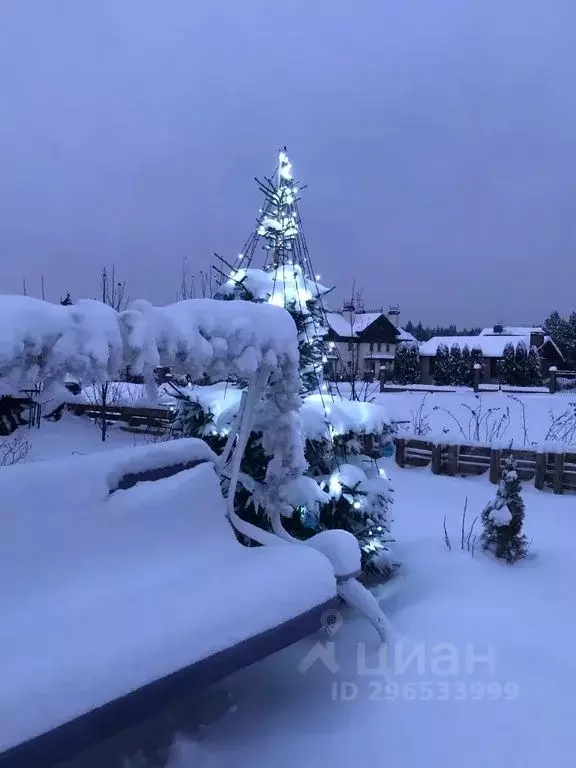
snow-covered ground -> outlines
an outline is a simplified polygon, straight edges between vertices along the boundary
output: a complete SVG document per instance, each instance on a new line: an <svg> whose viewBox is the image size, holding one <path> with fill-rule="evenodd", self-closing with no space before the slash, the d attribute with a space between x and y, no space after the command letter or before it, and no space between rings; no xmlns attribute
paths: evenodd
<svg viewBox="0 0 576 768"><path fill-rule="evenodd" d="M382 604L393 621L397 636L388 657L380 655L371 629L362 619L347 615L320 655L317 637L312 637L229 679L223 686L231 692L233 706L219 722L203 732L203 740L178 740L170 768L220 768L231 765L241 768L306 768L322 764L344 768L362 763L408 767L455 768L573 766L573 686L576 682L576 658L572 649L576 618L571 607L576 586L576 504L573 498L552 496L526 488L527 534L532 540L529 560L514 566L499 564L481 554L460 551L461 512L467 496L470 523L495 490L483 480L435 477L423 470L390 468L397 495L394 532L404 567L394 581L379 589ZM443 532L444 514L454 549L446 549Z"/></svg>
<svg viewBox="0 0 576 768"><path fill-rule="evenodd" d="M226 680L209 694L208 699L221 702L216 717L190 703L188 717L181 707L177 718L162 713L155 726L168 743L175 739L170 768L270 768L305 768L325 763L335 768L347 768L361 761L415 767L461 768L553 765L557 768L573 765L572 686L576 681L576 659L572 650L576 619L571 607L576 586L576 502L572 496L557 496L525 487L527 536L532 540L529 560L514 566L500 565L482 554L460 551L461 514L468 497L468 526L496 491L484 478L445 478L420 469L398 469L391 460L387 466L395 491L393 535L401 569L393 581L377 589L381 603L392 620L396 635L386 655L380 655L373 627L352 613L344 613L335 634L310 638ZM60 422L18 432L31 441L34 460L134 445L135 436L113 429L109 443L101 444L97 428L79 417L67 416ZM419 406L418 395L387 394L385 406L396 419ZM569 398L534 394L534 412L567 405ZM443 520L445 514L453 549L449 552L444 542ZM146 742L152 729L148 723L136 736ZM199 722L210 723L209 727L198 730ZM117 765L112 758L100 764Z"/></svg>
<svg viewBox="0 0 576 768"><path fill-rule="evenodd" d="M330 560L310 547L285 546L250 548L240 545L226 517L226 506L212 462L217 458L201 440L186 439L154 445L3 468L0 472L0 530L0 603L3 612L0 640L0 750L30 738L146 684L276 626L336 597L336 582ZM118 490L118 476L188 461L203 463L157 483L141 483L128 490Z"/></svg>
<svg viewBox="0 0 576 768"><path fill-rule="evenodd" d="M511 440L517 448L548 443L576 445L576 395L535 393L521 394L508 394L504 392L475 393L467 391L425 393L417 392L400 392L376 394L373 401L385 406L391 418L399 423L399 429L412 435L417 434L434 439L447 437L461 441L473 441L490 444L499 443L510 445Z"/></svg>

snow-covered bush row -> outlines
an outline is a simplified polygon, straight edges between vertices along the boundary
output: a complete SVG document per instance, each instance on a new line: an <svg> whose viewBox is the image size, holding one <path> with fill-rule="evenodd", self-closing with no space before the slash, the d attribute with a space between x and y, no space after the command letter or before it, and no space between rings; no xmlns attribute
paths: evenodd
<svg viewBox="0 0 576 768"><path fill-rule="evenodd" d="M134 374L145 374L158 365L165 365L195 377L205 373L212 378L233 375L252 377L262 362L273 368L282 365L295 366L297 361L296 331L290 316L278 307L265 304L221 302L208 299L189 300L162 307L155 307L143 300L136 301L125 311L117 312L108 305L92 300L81 300L70 306L54 305L31 297L2 295L0 299L0 377L20 383L32 379L63 380L67 373L87 383L113 378L121 368L129 366Z"/></svg>

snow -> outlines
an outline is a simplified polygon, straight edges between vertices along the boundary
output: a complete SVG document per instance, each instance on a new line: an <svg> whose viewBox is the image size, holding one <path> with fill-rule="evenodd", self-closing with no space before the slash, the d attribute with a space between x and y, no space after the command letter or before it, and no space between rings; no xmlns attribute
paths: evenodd
<svg viewBox="0 0 576 768"><path fill-rule="evenodd" d="M230 678L223 684L235 708L206 730L192 753L194 768L287 768L323 765L345 768L361 762L407 767L458 768L503 768L507 766L571 768L573 764L573 685L576 680L576 661L573 651L576 618L571 608L576 587L576 521L572 500L526 489L526 533L533 540L528 561L512 566L501 564L477 550L474 557L460 550L461 513L467 496L470 523L492 497L491 486L482 480L437 477L424 470L390 468L397 493L395 535L402 550L403 566L393 581L375 590L391 622L395 636L387 653L366 637L364 622L339 611L332 616L332 635L312 637ZM443 542L443 516L454 548L449 552Z"/></svg>
<svg viewBox="0 0 576 768"><path fill-rule="evenodd" d="M263 360L272 366L285 360L296 366L297 346L295 326L290 316L276 307L245 302L224 302L207 299L186 300L162 307L155 307L143 300L134 301L127 310L119 313L103 303L91 300L81 300L70 306L54 305L31 297L2 295L0 299L0 376L20 383L37 379L63 381L67 374L87 383L111 379L123 367L129 366L134 374L150 374L154 366L165 365L195 377L204 373L215 378L224 374L252 377Z"/></svg>
<svg viewBox="0 0 576 768"><path fill-rule="evenodd" d="M512 518L512 516L507 506L503 504L502 506L498 506L491 510L490 515L491 520L498 526L504 526L509 525Z"/></svg>
<svg viewBox="0 0 576 768"><path fill-rule="evenodd" d="M151 681L281 623L336 595L333 569L325 556L305 546L246 548L239 544L226 518L218 478L209 463L154 483L144 483L109 496L107 478L121 469L150 466L151 459L182 458L181 445L166 444L16 466L1 470L0 602L2 606L2 634L0 641L0 743L5 749Z"/></svg>
<svg viewBox="0 0 576 768"><path fill-rule="evenodd" d="M419 343L415 337L409 332L402 328L398 328L399 335L398 340L400 342L414 343L417 344Z"/></svg>
<svg viewBox="0 0 576 768"><path fill-rule="evenodd" d="M544 329L539 326L525 327L503 326L502 333L496 333L494 330L494 326L485 328L480 331L480 336L508 335L529 337L532 333L540 333L545 334Z"/></svg>
<svg viewBox="0 0 576 768"><path fill-rule="evenodd" d="M338 336L346 338L353 336L358 336L372 324L385 315L381 312L362 312L352 313L352 317L343 314L339 312L327 312L326 317L329 325L333 332ZM397 328L398 333L397 342L405 342L418 343L413 335L401 328Z"/></svg>
<svg viewBox="0 0 576 768"><path fill-rule="evenodd" d="M515 348L519 343L524 342L529 349L530 345L530 336L511 336L498 335L494 336L460 336L434 337L428 341L421 343L419 350L421 356L436 356L439 345L445 345L450 349L454 344L462 348L467 345L471 351L474 348L481 348L484 357L493 357L498 358L503 356L504 350L507 344L512 344Z"/></svg>
<svg viewBox="0 0 576 768"><path fill-rule="evenodd" d="M304 274L300 265L289 263L268 271L254 268L241 268L234 271L229 279L218 290L218 295L230 297L238 294L240 287L244 288L253 299L283 307L287 306L294 302L298 310L302 310L305 315L308 311L306 303L323 295L328 289Z"/></svg>
<svg viewBox="0 0 576 768"><path fill-rule="evenodd" d="M175 391L171 386L163 384L158 387L158 396L152 400L149 396L149 391L147 385L122 381L110 381L107 398L108 403L120 406L139 406L162 407L175 405ZM61 402L84 404L101 404L102 392L100 385L87 385L76 396L64 387L61 391Z"/></svg>
<svg viewBox="0 0 576 768"><path fill-rule="evenodd" d="M408 422L397 425L400 431L420 438L442 442L475 443L507 447L554 450L576 445L576 399L574 395L541 393L521 394L509 394L497 391L474 394L468 390L455 391L437 391L429 394L413 391L375 394L375 402L385 407L393 422Z"/></svg>
<svg viewBox="0 0 576 768"><path fill-rule="evenodd" d="M329 433L329 428L326 422L326 414L329 415L330 424L333 428L333 434L345 434L351 431L368 434L380 434L390 429L390 418L386 409L382 404L346 400L336 396L314 394L305 398L300 412L305 439L326 439Z"/></svg>
<svg viewBox="0 0 576 768"><path fill-rule="evenodd" d="M62 379L66 373L85 379L98 380L110 377L120 367L122 354L122 342L117 313L107 305L91 300L81 300L71 306L54 305L31 297L6 295L0 295L0 375L22 386L40 376L43 380Z"/></svg>
<svg viewBox="0 0 576 768"><path fill-rule="evenodd" d="M326 530L320 532L305 542L306 545L324 554L330 561L337 577L343 577L361 573L361 554L357 539L353 534L343 530Z"/></svg>
<svg viewBox="0 0 576 768"><path fill-rule="evenodd" d="M326 317L330 328L339 336L347 338L361 334L365 329L382 316L382 313L366 312L352 314L352 319L336 312L327 312Z"/></svg>
<svg viewBox="0 0 576 768"><path fill-rule="evenodd" d="M212 378L221 378L225 375L252 377L261 363L266 362L272 366L285 360L295 365L297 361L297 346L295 325L289 314L274 305L240 301L234 302L218 301L211 299L192 299L161 307L155 307L143 300L136 301L121 316L122 325L128 329L125 334L127 348L125 356L134 374L140 374L157 365L172 367L175 373L188 373L193 379L205 373Z"/></svg>
<svg viewBox="0 0 576 768"><path fill-rule="evenodd" d="M125 458L118 461L108 475L107 482L109 490L113 491L117 490L121 478L126 475L143 473L156 468L195 461L216 463L217 459L216 455L203 440L192 438L184 438L161 443L153 444L132 452Z"/></svg>

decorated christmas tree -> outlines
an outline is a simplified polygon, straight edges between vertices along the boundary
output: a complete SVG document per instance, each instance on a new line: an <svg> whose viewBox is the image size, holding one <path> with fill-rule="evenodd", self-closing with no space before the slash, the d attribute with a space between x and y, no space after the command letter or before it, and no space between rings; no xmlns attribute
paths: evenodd
<svg viewBox="0 0 576 768"><path fill-rule="evenodd" d="M361 544L364 570L386 576L391 572L389 509L392 499L392 489L384 471L378 464L378 459L392 452L393 429L382 406L345 400L329 393L323 374L329 351L335 353L334 344L328 349L325 340L327 332L324 298L328 291L314 271L304 236L299 209L299 190L287 152L279 152L278 163L274 176L258 182L264 201L255 229L233 264L222 259L216 268L221 280L214 296L223 300L238 300L274 303L287 309L296 324L300 357L302 430L308 467L307 478L289 501L293 514L285 520L285 527L292 535L305 539L322 530L342 528L353 533ZM208 386L197 386L183 393L177 423L177 434L204 437L218 452L224 447L229 426L239 407L242 387L240 383L225 382ZM265 468L266 455L256 425L247 446L235 506L240 516L265 528L268 522L258 503L258 492ZM262 251L261 266L256 266L260 246Z"/></svg>
<svg viewBox="0 0 576 768"><path fill-rule="evenodd" d="M527 542L522 530L524 515L524 504L521 494L521 489L515 457L511 456L506 459L495 499L487 505L482 514L483 532L481 538L481 543L484 549L492 552L498 558L506 559L511 564L526 556Z"/></svg>

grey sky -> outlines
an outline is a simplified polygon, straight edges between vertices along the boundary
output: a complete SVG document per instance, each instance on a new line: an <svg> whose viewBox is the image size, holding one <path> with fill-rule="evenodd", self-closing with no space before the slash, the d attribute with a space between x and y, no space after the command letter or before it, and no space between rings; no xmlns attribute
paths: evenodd
<svg viewBox="0 0 576 768"><path fill-rule="evenodd" d="M130 294L160 303L175 300L182 257L187 256L193 269L208 269L213 251L233 255L248 235L261 201L252 177L271 172L278 146L287 143L297 175L309 184L301 207L312 257L325 282L337 284L337 297L347 294L354 276L368 306L400 302L403 319L481 324L500 319L511 324L541 321L550 309L576 310L576 2L572 0L331 0L293 0L289 4L258 0L0 0L0 292L19 292L25 275L29 292L39 294L42 273L51 300L69 288L74 296L96 296L101 265L115 263L117 272L128 281Z"/></svg>

